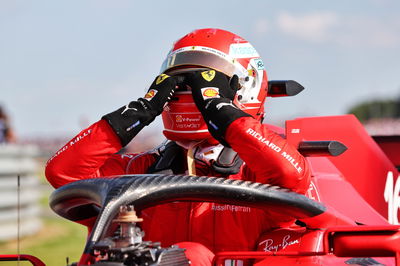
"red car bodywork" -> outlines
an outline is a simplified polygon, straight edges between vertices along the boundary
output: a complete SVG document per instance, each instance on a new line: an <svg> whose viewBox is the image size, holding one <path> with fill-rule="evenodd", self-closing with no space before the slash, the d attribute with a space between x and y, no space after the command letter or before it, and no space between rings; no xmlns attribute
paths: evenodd
<svg viewBox="0 0 400 266"><path fill-rule="evenodd" d="M398 211L400 204L398 173L396 166L400 165L400 143L396 137L376 137L375 140L367 134L360 122L352 115L339 116L302 118L286 122L286 139L297 147L304 141L323 141L334 140L343 143L348 149L342 154L338 156L326 156L317 150L306 155L311 167L312 175L312 183L308 192L307 196L330 207L330 211L338 212L331 217L327 217L324 222L325 226L319 226L319 230L314 231L303 228L283 228L272 232L259 249L269 253L265 254L258 252L229 253L217 254L215 261L220 266L224 258L261 258L267 255L269 256L256 265L291 265L299 263L307 265L343 265L353 257L393 257L391 258L374 258L377 262L387 265L400 265L400 236L398 222L399 216ZM335 215L347 217L361 226L355 226L336 225L334 219Z"/></svg>
<svg viewBox="0 0 400 266"><path fill-rule="evenodd" d="M386 153L364 129L360 122L353 115L322 117L305 118L287 121L286 128L287 139L296 146L301 140L336 140L347 146L348 150L338 157L308 157L311 165L313 174L313 182L320 197L319 201L326 203L347 216L360 223L371 225L387 224L387 219L391 218L390 222L398 221L398 204L394 206L400 196L394 194L394 188L391 184L398 176L398 170L392 160L397 160L400 152L394 153L393 149L386 148ZM392 217L388 217L389 213L393 213Z"/></svg>
<svg viewBox="0 0 400 266"><path fill-rule="evenodd" d="M40 260L40 259L36 257L31 255L21 254L0 254L0 261L28 261L32 263L32 265L37 266L45 266L45 263Z"/></svg>

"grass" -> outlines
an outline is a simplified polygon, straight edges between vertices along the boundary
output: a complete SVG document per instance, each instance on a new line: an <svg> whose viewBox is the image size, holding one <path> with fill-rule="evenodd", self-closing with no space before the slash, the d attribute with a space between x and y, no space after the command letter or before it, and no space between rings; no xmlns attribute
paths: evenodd
<svg viewBox="0 0 400 266"><path fill-rule="evenodd" d="M50 210L48 201L49 196L53 189L46 181L43 172L44 164L38 174L37 174L42 185L42 195L39 200L43 215L42 219L43 223L42 229L34 235L22 238L19 244L21 254L27 254L35 256L41 260L48 266L66 266L66 257L69 257L69 263L78 261L83 251L84 246L87 233L87 228L81 225L64 219L56 215ZM16 240L11 242L0 243L0 254L17 254L18 245ZM19 262L0 262L0 266L32 266L30 262L23 261ZM47 186L49 188L43 188Z"/></svg>
<svg viewBox="0 0 400 266"><path fill-rule="evenodd" d="M83 250L86 236L86 229L84 226L56 217L58 218L47 218L43 219L44 225L42 229L35 235L21 239L20 244L20 253L33 255L39 258L48 266L62 266L66 265L66 257L69 257L70 264L72 262L78 261ZM16 240L11 242L3 243L0 244L0 250L1 254L17 254L17 244ZM16 262L0 262L0 266L8 266L21 265L19 266L32 265L28 262L20 262L20 265Z"/></svg>

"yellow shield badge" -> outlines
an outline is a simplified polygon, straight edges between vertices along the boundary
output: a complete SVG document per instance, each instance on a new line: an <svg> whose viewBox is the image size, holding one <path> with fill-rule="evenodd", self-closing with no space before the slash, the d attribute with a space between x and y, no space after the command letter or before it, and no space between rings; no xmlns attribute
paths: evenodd
<svg viewBox="0 0 400 266"><path fill-rule="evenodd" d="M205 71L201 73L202 77L207 81L210 82L214 78L216 74L215 70L208 70L210 71Z"/></svg>
<svg viewBox="0 0 400 266"><path fill-rule="evenodd" d="M156 80L156 85L158 85L162 82L167 78L169 77L169 76L165 74L162 74L158 76Z"/></svg>

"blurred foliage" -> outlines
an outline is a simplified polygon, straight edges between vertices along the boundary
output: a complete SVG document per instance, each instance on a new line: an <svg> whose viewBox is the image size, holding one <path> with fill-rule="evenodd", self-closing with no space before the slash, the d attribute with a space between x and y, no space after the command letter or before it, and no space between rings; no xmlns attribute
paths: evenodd
<svg viewBox="0 0 400 266"><path fill-rule="evenodd" d="M84 226L56 217L58 218L48 218L44 219L44 225L42 230L33 236L21 239L20 244L20 253L33 255L39 258L48 266L66 265L66 257L69 257L70 263L78 261L83 250L87 231ZM0 248L2 254L17 254L17 244L16 240L11 242L1 243ZM4 262L5 264L0 263L0 266L16 266L18 262ZM21 262L19 265L23 266L32 264L26 262Z"/></svg>
<svg viewBox="0 0 400 266"><path fill-rule="evenodd" d="M392 100L380 100L364 102L354 106L347 113L354 114L361 122L365 122L372 119L383 118L400 118L400 100L396 100L390 99Z"/></svg>

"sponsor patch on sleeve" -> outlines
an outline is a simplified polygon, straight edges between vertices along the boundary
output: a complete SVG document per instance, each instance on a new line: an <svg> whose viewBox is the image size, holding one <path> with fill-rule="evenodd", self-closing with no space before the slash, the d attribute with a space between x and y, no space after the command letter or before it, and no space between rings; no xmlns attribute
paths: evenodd
<svg viewBox="0 0 400 266"><path fill-rule="evenodd" d="M158 93L158 91L154 89L152 89L148 91L144 97L145 99L150 100Z"/></svg>
<svg viewBox="0 0 400 266"><path fill-rule="evenodd" d="M206 88L202 88L201 91L204 100L205 100L213 98L218 98L220 97L219 92L219 88L213 87L204 87Z"/></svg>

